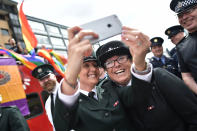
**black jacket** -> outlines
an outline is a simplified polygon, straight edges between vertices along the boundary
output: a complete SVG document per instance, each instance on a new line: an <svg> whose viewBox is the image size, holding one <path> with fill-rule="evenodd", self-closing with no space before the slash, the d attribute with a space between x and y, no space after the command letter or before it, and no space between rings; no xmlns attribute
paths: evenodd
<svg viewBox="0 0 197 131"><path fill-rule="evenodd" d="M189 36L187 37L177 45L177 52L179 64L180 64L181 72L183 72L187 73L187 72L191 73L195 81L197 82L197 32L193 32L195 33L189 34Z"/></svg>
<svg viewBox="0 0 197 131"><path fill-rule="evenodd" d="M197 131L197 100L193 93L189 89L182 80L172 74L161 68L156 69L155 68L152 80L154 80L150 83L146 82L138 79L132 76L132 91L130 104L125 103L125 108L130 119L135 126L137 131ZM125 87L117 88L118 93L124 92ZM108 82L108 84L112 83L114 82ZM108 85L104 85L107 87Z"/></svg>
<svg viewBox="0 0 197 131"><path fill-rule="evenodd" d="M57 94L55 108L54 119L54 123L56 130L57 131L69 131L73 129L77 131L114 131L112 130L121 131L133 131L132 122L131 124L124 109L119 97L118 96L116 91L112 87L108 87L103 89L104 90L99 92L99 100L95 100L83 94L80 94L76 103L72 107L68 107L63 104L59 99Z"/></svg>
<svg viewBox="0 0 197 131"><path fill-rule="evenodd" d="M17 107L1 107L0 105L0 130L3 131L29 131L29 128L25 119L22 115Z"/></svg>

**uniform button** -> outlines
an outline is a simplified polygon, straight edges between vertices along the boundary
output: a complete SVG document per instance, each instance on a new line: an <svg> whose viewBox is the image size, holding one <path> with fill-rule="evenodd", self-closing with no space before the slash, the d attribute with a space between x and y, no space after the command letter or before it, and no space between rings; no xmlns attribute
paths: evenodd
<svg viewBox="0 0 197 131"><path fill-rule="evenodd" d="M114 131L116 131L116 129L111 130Z"/></svg>
<svg viewBox="0 0 197 131"><path fill-rule="evenodd" d="M65 118L69 116L69 115L68 111L65 115Z"/></svg>
<svg viewBox="0 0 197 131"><path fill-rule="evenodd" d="M82 102L84 100L80 99L79 98L79 102Z"/></svg>
<svg viewBox="0 0 197 131"><path fill-rule="evenodd" d="M155 90L155 86L153 86L152 89Z"/></svg>
<svg viewBox="0 0 197 131"><path fill-rule="evenodd" d="M105 117L108 117L109 115L109 113L107 111L105 114Z"/></svg>

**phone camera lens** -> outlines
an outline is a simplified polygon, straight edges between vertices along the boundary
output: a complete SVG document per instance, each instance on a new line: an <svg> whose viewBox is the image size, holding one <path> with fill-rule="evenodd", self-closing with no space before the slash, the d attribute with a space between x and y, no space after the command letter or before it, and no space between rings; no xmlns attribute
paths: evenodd
<svg viewBox="0 0 197 131"><path fill-rule="evenodd" d="M111 24L107 24L107 26L109 29L112 25Z"/></svg>

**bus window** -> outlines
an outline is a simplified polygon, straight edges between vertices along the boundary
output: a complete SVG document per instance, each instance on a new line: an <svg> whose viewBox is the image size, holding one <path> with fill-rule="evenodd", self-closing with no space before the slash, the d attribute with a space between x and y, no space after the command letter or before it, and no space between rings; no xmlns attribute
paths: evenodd
<svg viewBox="0 0 197 131"><path fill-rule="evenodd" d="M44 105L45 105L47 98L48 100L49 95L50 94L46 91L44 89L41 93L42 98Z"/></svg>
<svg viewBox="0 0 197 131"><path fill-rule="evenodd" d="M43 112L43 110L41 102L38 94L36 93L30 93L32 94L28 94L26 97L27 99L30 112L30 114L24 117L27 119L37 116Z"/></svg>

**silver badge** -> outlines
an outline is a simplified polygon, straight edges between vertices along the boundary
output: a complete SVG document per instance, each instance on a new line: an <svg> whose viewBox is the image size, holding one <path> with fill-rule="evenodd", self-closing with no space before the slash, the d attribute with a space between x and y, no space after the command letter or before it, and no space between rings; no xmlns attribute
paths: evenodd
<svg viewBox="0 0 197 131"><path fill-rule="evenodd" d="M41 67L40 69L39 67L38 72L39 73L43 72Z"/></svg>

